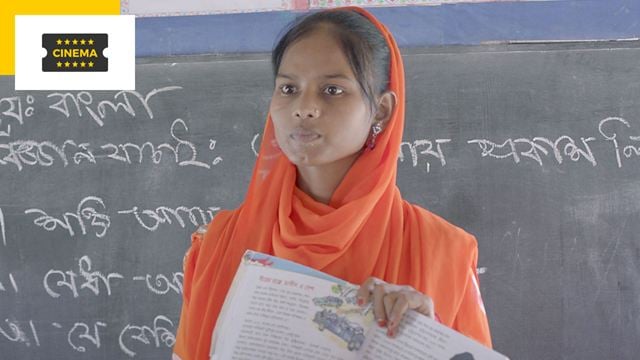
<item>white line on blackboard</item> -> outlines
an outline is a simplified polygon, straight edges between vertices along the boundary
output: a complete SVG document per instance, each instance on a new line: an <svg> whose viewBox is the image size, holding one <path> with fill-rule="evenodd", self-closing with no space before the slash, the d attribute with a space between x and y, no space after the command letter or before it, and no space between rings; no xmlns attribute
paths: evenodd
<svg viewBox="0 0 640 360"><path fill-rule="evenodd" d="M40 344L39 339L34 325L32 320L29 321L29 322L33 335L37 347L38 346L39 348Z"/></svg>
<svg viewBox="0 0 640 360"><path fill-rule="evenodd" d="M0 234L2 237L4 247L5 246L7 245L6 240L5 228L4 217L3 212L1 207L0 210Z"/></svg>
<svg viewBox="0 0 640 360"><path fill-rule="evenodd" d="M18 288L16 283L14 279L12 274L10 272L9 274L9 278L13 288L16 293L18 293Z"/></svg>
<svg viewBox="0 0 640 360"><path fill-rule="evenodd" d="M251 142L251 148L255 156L258 156L258 152L256 149L256 142L259 137L260 137L260 133L256 133L258 134L255 134Z"/></svg>

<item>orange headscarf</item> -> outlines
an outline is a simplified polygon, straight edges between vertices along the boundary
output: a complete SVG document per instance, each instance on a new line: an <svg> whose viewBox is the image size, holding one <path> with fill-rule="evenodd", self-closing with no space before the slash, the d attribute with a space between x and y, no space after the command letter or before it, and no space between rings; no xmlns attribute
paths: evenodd
<svg viewBox="0 0 640 360"><path fill-rule="evenodd" d="M384 36L390 49L390 78L389 89L395 92L398 101L385 130L377 137L375 149L366 149L354 163L327 204L316 201L296 186L296 168L278 148L270 114L267 118L259 154L244 203L236 210L218 212L203 237L194 233L192 245L185 258L185 273L183 306L174 352L183 359L208 359L212 330L242 255L248 249L271 254L309 266L359 285L369 276L374 276L395 284L408 284L433 298L437 315L441 321L490 346L489 330L479 296L476 271L477 245L472 236L425 210L403 200L396 184L397 161L403 134L405 107L405 87L403 63L397 44L388 29L367 11L361 8L349 6L337 9L356 11L370 20Z"/></svg>

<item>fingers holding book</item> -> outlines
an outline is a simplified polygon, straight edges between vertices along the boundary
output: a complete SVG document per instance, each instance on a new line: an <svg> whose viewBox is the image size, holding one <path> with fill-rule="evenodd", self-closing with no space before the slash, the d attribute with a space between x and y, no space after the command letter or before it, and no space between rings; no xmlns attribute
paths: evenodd
<svg viewBox="0 0 640 360"><path fill-rule="evenodd" d="M433 300L428 296L421 293L416 290L411 286L390 284L380 279L373 277L369 277L360 287L357 294L358 303L361 307L372 301L375 319L380 327L387 327L387 335L394 338L397 334L399 325L404 314L410 309L414 310L433 319L435 318L435 313Z"/></svg>

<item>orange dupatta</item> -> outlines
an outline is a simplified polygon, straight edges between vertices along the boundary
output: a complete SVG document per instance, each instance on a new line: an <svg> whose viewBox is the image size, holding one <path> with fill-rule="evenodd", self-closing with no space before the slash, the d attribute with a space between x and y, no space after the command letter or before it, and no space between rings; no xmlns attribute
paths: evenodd
<svg viewBox="0 0 640 360"><path fill-rule="evenodd" d="M437 316L441 322L491 347L488 324L480 296L476 271L477 245L474 237L424 209L404 201L396 184L397 161L403 134L405 107L405 88L403 62L397 44L388 29L371 14L362 8L350 6L337 9L356 11L370 20L382 33L390 49L390 89L396 93L398 101L386 129L377 137L375 149L365 149L339 184L328 205L318 202L296 187L296 168L277 147L270 113L267 117L262 143L245 200L237 209L220 211L209 225L205 235L194 233L191 247L185 256L182 311L174 351L182 360L208 359L212 330L244 250L249 249L271 254L309 266L359 285L370 275L395 284L408 284L433 298Z"/></svg>

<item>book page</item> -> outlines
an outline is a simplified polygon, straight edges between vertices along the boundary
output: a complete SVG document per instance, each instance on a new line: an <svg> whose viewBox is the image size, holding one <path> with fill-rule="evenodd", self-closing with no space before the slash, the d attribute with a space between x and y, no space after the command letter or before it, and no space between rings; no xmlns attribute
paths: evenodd
<svg viewBox="0 0 640 360"><path fill-rule="evenodd" d="M494 360L506 360L506 357L429 318L414 311L408 311L404 316L400 324L398 333L395 338L387 338L386 329L377 328L370 333L360 358L364 360L410 360L414 359L435 360Z"/></svg>
<svg viewBox="0 0 640 360"><path fill-rule="evenodd" d="M311 276L295 273L266 266L246 266L242 272L242 276L236 285L232 303L228 308L226 318L220 325L222 330L216 330L217 336L212 351L212 359L318 359L356 359L358 351L365 342L367 330L372 327L373 319L370 309L358 306L355 302L356 288Z"/></svg>
<svg viewBox="0 0 640 360"><path fill-rule="evenodd" d="M305 266L272 256L251 251L246 251L224 304L212 337L211 359L271 359L310 360L331 359L398 360L421 359L454 360L504 360L506 357L427 317L412 310L405 313L395 338L386 337L386 328L380 328L374 321L371 303L363 307L356 305L357 286Z"/></svg>

